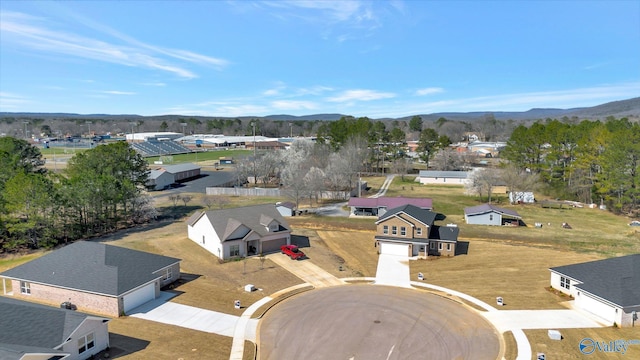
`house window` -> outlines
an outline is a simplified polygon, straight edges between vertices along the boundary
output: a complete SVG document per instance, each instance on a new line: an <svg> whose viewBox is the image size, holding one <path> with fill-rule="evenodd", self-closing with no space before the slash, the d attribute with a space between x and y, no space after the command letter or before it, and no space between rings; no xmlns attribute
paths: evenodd
<svg viewBox="0 0 640 360"><path fill-rule="evenodd" d="M406 227L402 226L400 229L400 235L402 236L406 236Z"/></svg>
<svg viewBox="0 0 640 360"><path fill-rule="evenodd" d="M397 235L397 226L392 226L392 235Z"/></svg>
<svg viewBox="0 0 640 360"><path fill-rule="evenodd" d="M20 284L21 293L30 295L31 294L30 283L25 281L21 281Z"/></svg>
<svg viewBox="0 0 640 360"><path fill-rule="evenodd" d="M384 225L383 228L383 234L388 234L389 232L388 225Z"/></svg>
<svg viewBox="0 0 640 360"><path fill-rule="evenodd" d="M231 245L230 248L230 256L239 256L240 254L240 245Z"/></svg>
<svg viewBox="0 0 640 360"><path fill-rule="evenodd" d="M422 234L422 229L418 227L417 229L416 227L416 235L421 236Z"/></svg>
<svg viewBox="0 0 640 360"><path fill-rule="evenodd" d="M94 334L95 333L90 333L78 339L78 354L81 354L90 349L94 347L95 347Z"/></svg>
<svg viewBox="0 0 640 360"><path fill-rule="evenodd" d="M451 251L451 245L449 242L447 245L447 251Z"/></svg>
<svg viewBox="0 0 640 360"><path fill-rule="evenodd" d="M439 242L441 243L438 243L438 250L443 250L443 243Z"/></svg>
<svg viewBox="0 0 640 360"><path fill-rule="evenodd" d="M430 250L431 248L432 250L436 248L435 244L436 246L435 242L430 242L429 246Z"/></svg>
<svg viewBox="0 0 640 360"><path fill-rule="evenodd" d="M560 282L562 287L566 289L570 289L570 279L563 277L561 277Z"/></svg>
<svg viewBox="0 0 640 360"><path fill-rule="evenodd" d="M205 237L203 234L202 239L202 244L205 244Z"/></svg>
<svg viewBox="0 0 640 360"><path fill-rule="evenodd" d="M489 220L492 221L493 221L493 214L490 214L489 216Z"/></svg>
<svg viewBox="0 0 640 360"><path fill-rule="evenodd" d="M170 267L168 268L167 268L164 275L162 280L164 281L172 279L172 268Z"/></svg>

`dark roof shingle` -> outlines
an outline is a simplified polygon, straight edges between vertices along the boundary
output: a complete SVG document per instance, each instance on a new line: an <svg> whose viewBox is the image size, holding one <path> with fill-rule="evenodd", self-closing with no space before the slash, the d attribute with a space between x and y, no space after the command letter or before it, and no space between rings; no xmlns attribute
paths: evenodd
<svg viewBox="0 0 640 360"><path fill-rule="evenodd" d="M181 261L179 259L100 243L85 241L78 241L24 264L1 273L0 276L89 292L113 296L119 296L139 286L161 277L161 274L153 273Z"/></svg>
<svg viewBox="0 0 640 360"><path fill-rule="evenodd" d="M414 218L419 221L428 226L432 226L436 218L437 214L429 210L422 209L418 207L413 205L408 204L406 205L390 209L376 221L376 225L377 224L388 218L395 216L400 213L404 213Z"/></svg>
<svg viewBox="0 0 640 360"><path fill-rule="evenodd" d="M582 282L582 283L575 286L601 298L623 307L636 306L640 305L640 254L636 254L626 256L550 268L550 270Z"/></svg>
<svg viewBox="0 0 640 360"><path fill-rule="evenodd" d="M213 210L194 214L188 221L188 225L193 226L205 216L209 221L222 241L226 240L233 232L241 226L245 226L255 232L261 237L270 234L267 226L271 221L275 221L280 224L280 230L290 230L288 223L276 208L276 204L264 204L258 205L234 208Z"/></svg>
<svg viewBox="0 0 640 360"><path fill-rule="evenodd" d="M38 347L52 349L66 342L71 335L90 315L75 311L57 308L4 297L0 297L0 344L9 344L8 348L14 351L21 350L15 346L30 347Z"/></svg>

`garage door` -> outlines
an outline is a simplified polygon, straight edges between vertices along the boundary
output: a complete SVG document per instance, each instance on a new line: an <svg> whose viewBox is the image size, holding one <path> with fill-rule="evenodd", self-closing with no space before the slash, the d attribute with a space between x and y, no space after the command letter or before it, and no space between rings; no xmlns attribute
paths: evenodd
<svg viewBox="0 0 640 360"><path fill-rule="evenodd" d="M128 294L123 297L124 309L125 313L155 298L155 284L151 283L133 292Z"/></svg>
<svg viewBox="0 0 640 360"><path fill-rule="evenodd" d="M408 244L404 244L390 243L380 242L380 253L382 254L395 255L404 256L408 256L409 252L409 246Z"/></svg>
<svg viewBox="0 0 640 360"><path fill-rule="evenodd" d="M287 239L285 238L280 238L282 239L278 239L267 241L262 243L262 252L264 253L268 253L279 252L282 245L286 245L287 243Z"/></svg>

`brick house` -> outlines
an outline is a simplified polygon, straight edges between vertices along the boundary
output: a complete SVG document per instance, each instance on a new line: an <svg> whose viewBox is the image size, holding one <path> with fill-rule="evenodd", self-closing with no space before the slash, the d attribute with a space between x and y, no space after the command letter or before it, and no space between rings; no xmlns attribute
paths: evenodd
<svg viewBox="0 0 640 360"><path fill-rule="evenodd" d="M459 230L458 226L438 226L434 224L438 214L429 210L419 208L409 204L403 206L390 209L376 221L375 246L379 247L379 253L407 256L425 256L429 255L444 256L455 256Z"/></svg>
<svg viewBox="0 0 640 360"><path fill-rule="evenodd" d="M70 302L79 310L114 317L118 317L143 304L159 296L161 287L168 285L180 278L180 259L163 256L95 242L78 241L24 264L0 273L4 294L27 300L34 300L58 305L64 302Z"/></svg>

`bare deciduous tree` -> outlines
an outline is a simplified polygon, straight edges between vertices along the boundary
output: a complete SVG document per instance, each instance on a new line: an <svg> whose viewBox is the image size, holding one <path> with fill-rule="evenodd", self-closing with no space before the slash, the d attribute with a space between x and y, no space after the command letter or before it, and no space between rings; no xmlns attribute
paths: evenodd
<svg viewBox="0 0 640 360"><path fill-rule="evenodd" d="M169 200L173 202L173 205L174 207L177 206L178 201L182 200L181 199L181 195L179 194L172 194L169 196Z"/></svg>
<svg viewBox="0 0 640 360"><path fill-rule="evenodd" d="M230 203L230 201L227 197L220 195L207 195L202 198L202 201L203 205L207 206L208 210L215 206L221 209L225 207L226 205Z"/></svg>
<svg viewBox="0 0 640 360"><path fill-rule="evenodd" d="M185 207L188 205L186 204L192 200L192 196L190 195L183 195L182 194L181 199L183 202Z"/></svg>
<svg viewBox="0 0 640 360"><path fill-rule="evenodd" d="M486 169L480 169L473 171L470 175L469 181L466 186L467 192L473 194L478 194L481 200L483 194L487 194L487 199L490 204L492 200L492 194L493 188L500 180L500 175L498 169L492 169L488 168Z"/></svg>
<svg viewBox="0 0 640 360"><path fill-rule="evenodd" d="M519 193L528 192L536 190L541 185L539 174L522 169L514 165L511 164L504 167L500 173L500 178L505 184L508 192ZM515 203L521 199L514 198Z"/></svg>

